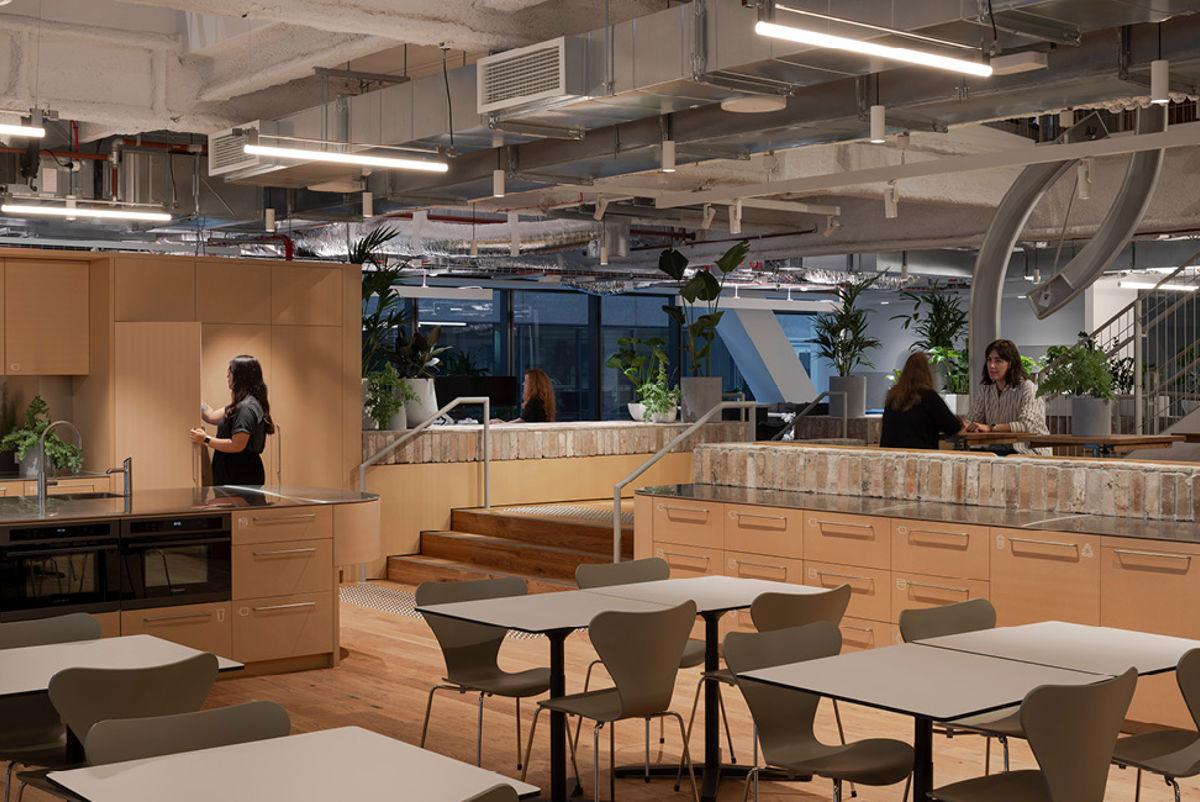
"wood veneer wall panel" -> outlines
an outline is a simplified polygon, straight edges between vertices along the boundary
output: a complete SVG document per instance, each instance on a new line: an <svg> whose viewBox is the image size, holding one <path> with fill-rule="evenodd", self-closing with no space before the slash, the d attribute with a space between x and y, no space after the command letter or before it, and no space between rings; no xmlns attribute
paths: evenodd
<svg viewBox="0 0 1200 802"><path fill-rule="evenodd" d="M115 432L116 401L114 380L112 259L107 257L92 262L89 267L89 356L90 370L87 375L72 378L74 421L85 437L84 466L87 470L103 470L116 465L115 448L116 441Z"/></svg>
<svg viewBox="0 0 1200 802"><path fill-rule="evenodd" d="M216 259L201 259L196 262L196 318L203 323L252 324L269 324L271 320L271 265L242 260Z"/></svg>
<svg viewBox="0 0 1200 802"><path fill-rule="evenodd" d="M120 321L172 321L187 322L196 320L196 279L195 260L191 257L121 255L113 258L114 268L115 320Z"/></svg>
<svg viewBox="0 0 1200 802"><path fill-rule="evenodd" d="M84 375L89 373L89 307L90 297L89 262L82 260L31 260L10 258L5 261L4 290L5 365L7 373L31 375Z"/></svg>
<svg viewBox="0 0 1200 802"><path fill-rule="evenodd" d="M342 417L343 365L342 328L329 326L273 326L271 347L273 392L272 397L272 412L282 440L282 479L284 484L342 488L345 482L343 458L343 430L338 424Z"/></svg>
<svg viewBox="0 0 1200 802"><path fill-rule="evenodd" d="M307 266L274 264L271 268L271 322L284 325L342 326L343 274L341 266Z"/></svg>

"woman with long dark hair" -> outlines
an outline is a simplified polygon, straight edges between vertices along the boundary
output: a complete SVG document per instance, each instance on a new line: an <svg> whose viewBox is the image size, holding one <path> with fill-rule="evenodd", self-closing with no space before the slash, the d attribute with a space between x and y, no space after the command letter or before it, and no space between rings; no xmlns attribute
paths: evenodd
<svg viewBox="0 0 1200 802"><path fill-rule="evenodd" d="M935 389L933 373L925 352L915 352L907 359L895 384L886 395L879 446L893 448L938 449L940 436L958 433L963 425L947 406Z"/></svg>
<svg viewBox="0 0 1200 802"><path fill-rule="evenodd" d="M1048 435L1044 402L1037 394L1037 387L1027 373L1016 345L1008 339L998 339L989 344L985 350L985 362L981 379L982 385L973 398L965 424L965 432L1025 432ZM1049 454L1049 449L1033 449L1025 443L1018 443L1009 448L999 446L988 449L1001 453L1010 452Z"/></svg>
<svg viewBox="0 0 1200 802"><path fill-rule="evenodd" d="M214 409L202 402L202 417L205 422L217 426L216 437L211 437L201 428L191 428L189 435L193 443L206 445L213 450L212 469L213 485L261 485L265 483L265 472L261 457L267 434L275 433L275 426L271 417L267 391L260 364L253 356L241 355L230 361L227 379L231 394L231 402L223 408Z"/></svg>

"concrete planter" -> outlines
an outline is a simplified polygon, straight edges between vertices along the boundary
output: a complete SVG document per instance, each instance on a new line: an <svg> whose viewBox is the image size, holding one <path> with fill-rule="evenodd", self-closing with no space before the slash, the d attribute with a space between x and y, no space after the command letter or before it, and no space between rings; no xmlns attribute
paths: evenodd
<svg viewBox="0 0 1200 802"><path fill-rule="evenodd" d="M865 416L866 402L866 376L834 376L829 378L829 388L831 393L844 392L846 396L834 395L829 396L829 416L834 417L841 417L844 403L847 418L860 418Z"/></svg>
<svg viewBox="0 0 1200 802"><path fill-rule="evenodd" d="M25 456L18 461L20 477L28 478L36 478L41 466L41 454L39 449L30 447Z"/></svg>
<svg viewBox="0 0 1200 802"><path fill-rule="evenodd" d="M682 400L683 422L695 422L713 407L722 401L722 381L720 377L683 377L680 382Z"/></svg>
<svg viewBox="0 0 1200 802"><path fill-rule="evenodd" d="M417 400L406 402L405 408L409 426L418 426L434 416L439 408L433 378L420 379L408 378L407 382L412 390L417 396Z"/></svg>
<svg viewBox="0 0 1200 802"><path fill-rule="evenodd" d="M942 394L942 398L952 413L964 416L968 414L970 406L970 394Z"/></svg>
<svg viewBox="0 0 1200 802"><path fill-rule="evenodd" d="M398 412L389 417L388 426L388 430L403 430L407 429L407 405L400 407Z"/></svg>
<svg viewBox="0 0 1200 802"><path fill-rule="evenodd" d="M1073 396L1071 400L1072 434L1087 436L1106 436L1112 434L1112 404L1111 400L1082 396Z"/></svg>

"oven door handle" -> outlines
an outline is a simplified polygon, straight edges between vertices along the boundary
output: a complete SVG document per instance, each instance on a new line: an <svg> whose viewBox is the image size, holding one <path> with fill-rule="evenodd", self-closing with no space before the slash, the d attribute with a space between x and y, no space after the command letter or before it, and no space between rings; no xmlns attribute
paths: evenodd
<svg viewBox="0 0 1200 802"><path fill-rule="evenodd" d="M56 549L44 549L27 551L9 550L4 553L5 558L20 558L64 555L70 553L117 551L117 544L108 545L68 547Z"/></svg>
<svg viewBox="0 0 1200 802"><path fill-rule="evenodd" d="M200 538L188 540L137 542L122 541L122 548L127 551L143 551L186 546L218 544L231 542L231 537L215 537L211 538Z"/></svg>

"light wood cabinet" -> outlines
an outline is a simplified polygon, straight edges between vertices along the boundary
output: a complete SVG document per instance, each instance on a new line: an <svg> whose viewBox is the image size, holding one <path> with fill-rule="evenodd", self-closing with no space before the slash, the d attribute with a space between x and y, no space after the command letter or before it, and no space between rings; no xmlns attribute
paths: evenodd
<svg viewBox="0 0 1200 802"><path fill-rule="evenodd" d="M232 549L233 598L240 600L257 597L287 595L331 590L333 583L333 541L329 539L301 540L239 545Z"/></svg>
<svg viewBox="0 0 1200 802"><path fill-rule="evenodd" d="M319 326L342 326L343 270L339 267L272 265L271 270L271 320L273 324Z"/></svg>
<svg viewBox="0 0 1200 802"><path fill-rule="evenodd" d="M221 656L229 655L232 650L232 631L230 617L230 601L205 604L186 605L120 612L122 635L149 634L203 651L208 651Z"/></svg>
<svg viewBox="0 0 1200 802"><path fill-rule="evenodd" d="M803 557L803 521L804 515L803 511L744 505L725 504L724 509L724 549L729 550L799 559Z"/></svg>
<svg viewBox="0 0 1200 802"><path fill-rule="evenodd" d="M158 489L188 487L198 483L196 448L187 437L189 429L199 425L201 332L199 323L117 323L115 328L116 454L121 458L133 456L137 489Z"/></svg>
<svg viewBox="0 0 1200 802"><path fill-rule="evenodd" d="M928 608L980 598L989 598L988 582L981 580L931 575L894 571L892 575L892 621L897 621L902 610Z"/></svg>
<svg viewBox="0 0 1200 802"><path fill-rule="evenodd" d="M799 584L805 584L804 561L783 557L775 557L768 554L751 554L740 552L726 551L724 556L725 564L723 573L727 576L758 579Z"/></svg>
<svg viewBox="0 0 1200 802"><path fill-rule="evenodd" d="M272 416L279 428L275 436L282 451L282 484L324 487L346 487L349 480L349 466L359 463L361 443L346 441L338 424L342 419L344 397L342 331L339 327L277 325L272 327L271 368L273 384L270 388ZM352 449L352 463L343 455L343 448Z"/></svg>
<svg viewBox="0 0 1200 802"><path fill-rule="evenodd" d="M804 515L804 555L806 559L849 565L889 568L891 559L891 519L869 516L806 511Z"/></svg>
<svg viewBox="0 0 1200 802"><path fill-rule="evenodd" d="M990 595L997 612L997 626L1006 626L1048 620L1059 620L1091 625L1100 624L1100 540L1098 536L1077 535L1034 530L1014 530L994 528L990 532L993 543L990 565Z"/></svg>
<svg viewBox="0 0 1200 802"><path fill-rule="evenodd" d="M680 545L672 543L655 544L654 555L666 561L670 568L670 577L675 578L721 574L723 551L696 545Z"/></svg>
<svg viewBox="0 0 1200 802"><path fill-rule="evenodd" d="M111 492L112 481L108 476L82 479L59 479L56 484L47 486L47 496L83 493ZM37 492L37 482L33 481L23 482L23 494L29 496L35 496ZM8 494L13 495L18 495L22 494L22 489L15 489Z"/></svg>
<svg viewBox="0 0 1200 802"><path fill-rule="evenodd" d="M86 375L89 371L89 263L80 261L71 261L6 259L4 266L4 346L6 373L14 375Z"/></svg>
<svg viewBox="0 0 1200 802"><path fill-rule="evenodd" d="M121 620L121 612L115 612L97 613L92 613L93 617L97 619L101 626L101 638L116 637L122 635Z"/></svg>
<svg viewBox="0 0 1200 802"><path fill-rule="evenodd" d="M895 626L884 622L852 617L846 617L839 623L839 629L842 635L842 653L892 645L895 641Z"/></svg>
<svg viewBox="0 0 1200 802"><path fill-rule="evenodd" d="M670 499L659 499L654 504L654 541L700 546L711 549L722 550L724 543L723 505L719 503L708 503Z"/></svg>
<svg viewBox="0 0 1200 802"><path fill-rule="evenodd" d="M234 546L318 539L329 539L333 537L333 516L331 506L321 506L247 510L234 513L232 517L233 539Z"/></svg>
<svg viewBox="0 0 1200 802"><path fill-rule="evenodd" d="M196 319L205 324L270 324L272 320L271 309L271 284L272 266L243 260L213 259L201 259L196 264ZM263 351L239 351L238 353L267 353Z"/></svg>
<svg viewBox="0 0 1200 802"><path fill-rule="evenodd" d="M243 663L329 653L335 648L334 628L335 594L328 592L271 597L234 602L232 657Z"/></svg>
<svg viewBox="0 0 1200 802"><path fill-rule="evenodd" d="M823 563L805 560L805 585L831 589L847 583L851 588L851 598L846 612L849 616L883 622L891 621L890 571L851 565Z"/></svg>
<svg viewBox="0 0 1200 802"><path fill-rule="evenodd" d="M122 255L114 257L115 321L190 322L196 320L196 279L194 258L161 256Z"/></svg>
<svg viewBox="0 0 1200 802"><path fill-rule="evenodd" d="M989 540L987 527L906 520L893 520L892 525L892 567L899 571L951 577L964 577L983 580L989 577Z"/></svg>

